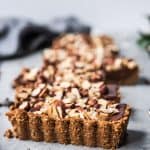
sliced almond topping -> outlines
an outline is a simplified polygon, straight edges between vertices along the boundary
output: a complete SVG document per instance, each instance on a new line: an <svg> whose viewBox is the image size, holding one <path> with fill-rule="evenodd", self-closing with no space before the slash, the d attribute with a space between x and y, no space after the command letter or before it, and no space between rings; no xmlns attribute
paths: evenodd
<svg viewBox="0 0 150 150"><path fill-rule="evenodd" d="M72 85L68 82L63 82L59 85L63 88L68 88Z"/></svg>
<svg viewBox="0 0 150 150"><path fill-rule="evenodd" d="M37 88L33 90L31 96L35 97L36 96L41 92L41 89L39 88Z"/></svg>
<svg viewBox="0 0 150 150"><path fill-rule="evenodd" d="M64 113L65 111L63 107L64 103L63 105L62 101L57 101L59 100L55 101L51 104L50 105L48 109L48 113L49 117L57 119L60 119L64 117Z"/></svg>
<svg viewBox="0 0 150 150"><path fill-rule="evenodd" d="M82 88L85 89L89 89L91 86L90 82L88 80L84 80L81 85Z"/></svg>
<svg viewBox="0 0 150 150"><path fill-rule="evenodd" d="M63 95L63 90L57 90L59 91L55 91L55 99L62 99Z"/></svg>
<svg viewBox="0 0 150 150"><path fill-rule="evenodd" d="M76 103L77 101L76 106L79 106L83 108L84 107L86 107L86 104L88 99L87 98L83 98L81 99L77 99Z"/></svg>
<svg viewBox="0 0 150 150"><path fill-rule="evenodd" d="M60 118L63 118L63 112L61 107L56 107L57 110Z"/></svg>
<svg viewBox="0 0 150 150"><path fill-rule="evenodd" d="M129 69L134 69L137 65L134 61L130 61L132 62L129 62L127 66L128 66Z"/></svg>
<svg viewBox="0 0 150 150"><path fill-rule="evenodd" d="M67 112L67 116L65 117L69 116L67 117L74 117L79 118L80 117L80 113L76 110L78 109L69 109Z"/></svg>
<svg viewBox="0 0 150 150"><path fill-rule="evenodd" d="M75 100L72 98L64 98L63 101L65 104L72 103L74 103Z"/></svg>
<svg viewBox="0 0 150 150"><path fill-rule="evenodd" d="M98 115L99 114L95 111L92 111L88 112L88 115L90 119L97 119Z"/></svg>
<svg viewBox="0 0 150 150"><path fill-rule="evenodd" d="M108 108L106 109L101 107L100 110L101 111L104 113L110 114L113 113L118 113L119 111L115 108Z"/></svg>
<svg viewBox="0 0 150 150"><path fill-rule="evenodd" d="M104 55L104 51L103 47L97 47L99 48L95 48L96 55L96 59L95 62L101 65L103 61Z"/></svg>
<svg viewBox="0 0 150 150"><path fill-rule="evenodd" d="M75 64L77 68L83 68L85 65L85 63L81 62L76 62Z"/></svg>
<svg viewBox="0 0 150 150"><path fill-rule="evenodd" d="M107 100L103 99L98 99L98 104L102 105L100 106L106 108L109 103Z"/></svg>
<svg viewBox="0 0 150 150"><path fill-rule="evenodd" d="M55 74L53 73L55 72L53 67L51 66L50 66L45 70L43 72L43 76L47 78Z"/></svg>
<svg viewBox="0 0 150 150"><path fill-rule="evenodd" d="M29 105L28 101L24 101L19 107L19 109L26 109L30 106Z"/></svg>
<svg viewBox="0 0 150 150"><path fill-rule="evenodd" d="M44 58L50 62L55 62L56 60L56 52L50 49L45 49L43 54Z"/></svg>
<svg viewBox="0 0 150 150"><path fill-rule="evenodd" d="M67 55L66 51L64 50L59 50L59 52L57 54L58 60L61 61L66 59Z"/></svg>
<svg viewBox="0 0 150 150"><path fill-rule="evenodd" d="M122 65L122 59L118 59L120 58L116 59L114 63L115 67L115 69L120 69Z"/></svg>
<svg viewBox="0 0 150 150"><path fill-rule="evenodd" d="M106 71L110 72L110 71L114 70L114 66L110 65L108 65L105 67Z"/></svg>
<svg viewBox="0 0 150 150"><path fill-rule="evenodd" d="M93 84L88 93L90 98L98 98L102 95L101 94L99 90L99 84Z"/></svg>
<svg viewBox="0 0 150 150"><path fill-rule="evenodd" d="M75 97L76 95L77 100L78 99L81 97L79 92L77 88L72 88L71 92Z"/></svg>
<svg viewBox="0 0 150 150"><path fill-rule="evenodd" d="M25 92L19 92L21 93L16 93L16 97L19 98L25 99L28 98L29 94Z"/></svg>
<svg viewBox="0 0 150 150"><path fill-rule="evenodd" d="M39 95L42 90L46 85L44 84L40 84L37 88L32 91L31 96L33 96L34 97Z"/></svg>
<svg viewBox="0 0 150 150"><path fill-rule="evenodd" d="M38 72L38 69L36 68L32 69L29 71L31 72L25 73L24 77L26 81L27 80L34 81Z"/></svg>
<svg viewBox="0 0 150 150"><path fill-rule="evenodd" d="M97 100L93 99L89 100L88 101L88 105L93 106L97 104Z"/></svg>

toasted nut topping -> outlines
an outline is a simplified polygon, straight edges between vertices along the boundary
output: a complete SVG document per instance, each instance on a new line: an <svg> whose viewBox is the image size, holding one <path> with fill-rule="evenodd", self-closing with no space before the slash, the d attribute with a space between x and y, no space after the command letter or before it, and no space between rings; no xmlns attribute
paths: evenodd
<svg viewBox="0 0 150 150"><path fill-rule="evenodd" d="M34 97L39 95L42 90L45 86L45 84L40 84L37 88L33 90L31 96L33 96Z"/></svg>
<svg viewBox="0 0 150 150"><path fill-rule="evenodd" d="M55 51L49 49L45 49L44 52L44 58L50 62L52 63L56 62L57 59Z"/></svg>
<svg viewBox="0 0 150 150"><path fill-rule="evenodd" d="M102 107L99 109L103 112L108 114L113 113L118 113L118 110L115 108L107 108L107 109Z"/></svg>
<svg viewBox="0 0 150 150"><path fill-rule="evenodd" d="M38 108L43 106L44 102L40 101L38 102L34 105L35 109L37 106Z"/></svg>
<svg viewBox="0 0 150 150"><path fill-rule="evenodd" d="M49 66L45 71L44 69L43 76L47 78L53 75L54 75L54 68L51 66Z"/></svg>
<svg viewBox="0 0 150 150"><path fill-rule="evenodd" d="M63 82L59 85L63 88L68 88L72 85L68 82Z"/></svg>
<svg viewBox="0 0 150 150"><path fill-rule="evenodd" d="M107 100L103 99L98 99L98 104L102 105L100 106L106 108L109 103Z"/></svg>
<svg viewBox="0 0 150 150"><path fill-rule="evenodd" d="M29 94L25 92L20 92L22 93L16 93L16 97L19 98L25 99L28 98Z"/></svg>
<svg viewBox="0 0 150 150"><path fill-rule="evenodd" d="M101 84L103 85L100 85L100 93L102 94L106 94L108 91L108 89L106 85L105 84Z"/></svg>
<svg viewBox="0 0 150 150"><path fill-rule="evenodd" d="M71 93L77 98L75 99L79 99L81 97L79 92L77 88L72 88Z"/></svg>
<svg viewBox="0 0 150 150"><path fill-rule="evenodd" d="M110 117L112 113L117 113L118 109L119 110L118 106L113 104L115 99L118 98L118 93L117 88L107 85L100 81L103 81L104 77L103 71L101 69L101 64L105 71L110 69L110 71L115 70L121 67L128 68L133 68L134 65L132 61L127 59L115 57L110 57L114 54L113 49L116 51L114 43L109 39L101 39L100 37L96 37L93 41L90 36L85 37L80 35L72 35L66 36L61 38L54 44L56 49L47 49L44 53L44 64L40 70L28 69L24 69L15 82L16 86L19 85L16 89L16 102L14 108L18 107L18 108L27 110L37 114L47 114L51 118L58 119L70 117L76 117L86 119L98 119L102 113L105 116Z"/></svg>
<svg viewBox="0 0 150 150"><path fill-rule="evenodd" d="M82 97L84 97L88 96L88 90L82 89L80 89L80 93Z"/></svg>
<svg viewBox="0 0 150 150"><path fill-rule="evenodd" d="M84 82L83 80L81 87L84 89L89 89L91 86L90 82L86 80Z"/></svg>
<svg viewBox="0 0 150 150"><path fill-rule="evenodd" d="M97 100L93 99L92 99L88 101L88 105L93 106L97 104Z"/></svg>
<svg viewBox="0 0 150 150"><path fill-rule="evenodd" d="M64 117L65 110L64 109L64 104L60 101L55 101L49 106L48 111L49 118L50 117L60 119Z"/></svg>
<svg viewBox="0 0 150 150"><path fill-rule="evenodd" d="M133 69L138 66L137 65L134 61L130 61L132 62L129 62L127 66L128 66L129 69Z"/></svg>
<svg viewBox="0 0 150 150"><path fill-rule="evenodd" d="M28 108L29 106L29 102L28 101L24 101L19 107L19 109L24 109L24 110Z"/></svg>
<svg viewBox="0 0 150 150"><path fill-rule="evenodd" d="M115 69L120 69L122 65L122 59L118 59L120 58L116 59L114 63Z"/></svg>
<svg viewBox="0 0 150 150"><path fill-rule="evenodd" d="M75 101L75 99L73 98L65 98L64 97L63 102L67 104L70 103L74 103Z"/></svg>
<svg viewBox="0 0 150 150"><path fill-rule="evenodd" d="M97 63L101 65L103 60L104 55L104 51L103 47L99 47L95 49L97 59L96 60Z"/></svg>
<svg viewBox="0 0 150 150"><path fill-rule="evenodd" d="M87 106L86 105L88 99L87 98L83 98L81 99L77 99L76 107L77 106L81 106L82 108Z"/></svg>

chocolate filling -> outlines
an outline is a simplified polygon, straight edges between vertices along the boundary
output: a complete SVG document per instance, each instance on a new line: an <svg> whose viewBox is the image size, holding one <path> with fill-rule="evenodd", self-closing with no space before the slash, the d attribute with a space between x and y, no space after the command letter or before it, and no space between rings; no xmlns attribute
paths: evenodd
<svg viewBox="0 0 150 150"><path fill-rule="evenodd" d="M118 85L110 84L107 85L107 90L106 91L103 95L103 99L104 98L107 100L113 100L113 99L117 98L118 94L117 92L118 90Z"/></svg>
<svg viewBox="0 0 150 150"><path fill-rule="evenodd" d="M129 77L136 72L137 72L137 68L135 68L132 70L130 70L126 68L122 68L121 70L117 70L108 72L106 70L105 74L106 72L106 80L109 80L115 83L120 81L121 80L125 79Z"/></svg>
<svg viewBox="0 0 150 150"><path fill-rule="evenodd" d="M119 104L117 107L117 108L119 112L118 113L113 115L114 116L111 116L110 120L112 121L116 121L122 118L123 116L127 105L125 104Z"/></svg>

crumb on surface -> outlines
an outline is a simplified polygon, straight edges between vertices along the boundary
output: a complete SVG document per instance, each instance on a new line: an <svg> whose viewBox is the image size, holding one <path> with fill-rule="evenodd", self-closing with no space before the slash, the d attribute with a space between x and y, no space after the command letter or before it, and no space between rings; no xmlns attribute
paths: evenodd
<svg viewBox="0 0 150 150"><path fill-rule="evenodd" d="M6 130L4 136L8 138L13 138L13 136L14 138L13 133L11 129L7 129L9 130Z"/></svg>

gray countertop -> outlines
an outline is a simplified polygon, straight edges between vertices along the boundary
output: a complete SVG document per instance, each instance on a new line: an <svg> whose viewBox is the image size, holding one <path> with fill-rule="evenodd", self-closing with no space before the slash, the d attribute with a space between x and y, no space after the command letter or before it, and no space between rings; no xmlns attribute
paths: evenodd
<svg viewBox="0 0 150 150"><path fill-rule="evenodd" d="M150 101L150 86L138 85L137 86L121 87L122 101L129 104L133 109L128 128L128 135L126 144L119 149L123 150L150 150L150 117L148 114L148 110L150 107L149 99ZM3 107L4 108L0 108L0 150L38 150L68 150L66 149L73 150L78 150L82 148L84 150L91 149L99 149L97 148L92 148L76 146L69 145L53 144L43 142L21 141L14 139L7 139L3 137L5 130L11 126L4 114L8 109ZM28 57L21 59L4 62L0 64L1 77L0 78L0 101L3 101L6 97L13 98L13 92L11 88L11 83L13 79L18 73L23 66L30 67L35 67L35 66L39 67L42 63L42 59L41 52ZM113 36L119 44L122 50L122 54L129 56L136 59L136 60L140 66L141 70L141 75L143 76L150 77L150 57L146 53L142 51L135 45L135 40L138 36L134 33L124 33L120 34L116 32L117 33L112 33Z"/></svg>

